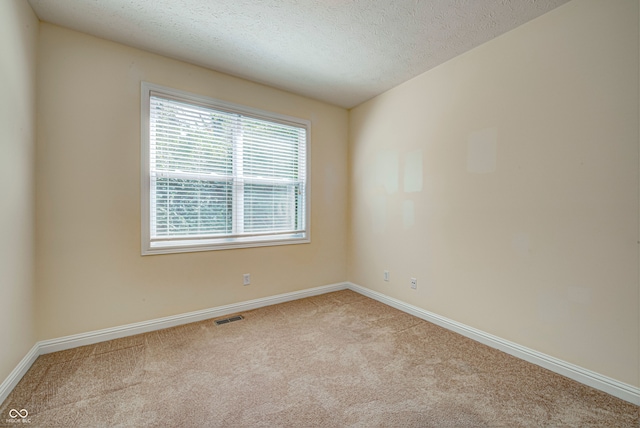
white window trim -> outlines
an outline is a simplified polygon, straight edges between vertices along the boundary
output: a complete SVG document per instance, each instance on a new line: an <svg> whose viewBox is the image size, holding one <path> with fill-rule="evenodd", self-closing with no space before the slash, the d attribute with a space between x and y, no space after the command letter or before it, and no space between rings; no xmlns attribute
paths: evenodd
<svg viewBox="0 0 640 428"><path fill-rule="evenodd" d="M257 247L311 243L311 159L310 137L311 133L311 121L240 105L162 86L142 81L141 90L141 255L146 255L179 253ZM151 243L151 222L150 199L151 195L150 168L150 95L152 91L180 100L192 103L199 103L212 108L274 122L306 128L306 163L305 202L305 225L304 236L292 235L276 239L272 238L278 233L271 233L263 237L257 236L234 238L202 239L196 238L190 241L173 242L169 239L162 243Z"/></svg>

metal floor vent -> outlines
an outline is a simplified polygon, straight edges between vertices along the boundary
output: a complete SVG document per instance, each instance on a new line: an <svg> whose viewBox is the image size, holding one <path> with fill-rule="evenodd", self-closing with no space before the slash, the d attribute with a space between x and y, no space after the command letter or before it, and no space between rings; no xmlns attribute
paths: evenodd
<svg viewBox="0 0 640 428"><path fill-rule="evenodd" d="M239 321L244 319L244 317L240 315L236 316L224 319L217 320L215 321L216 325L221 325L236 321Z"/></svg>

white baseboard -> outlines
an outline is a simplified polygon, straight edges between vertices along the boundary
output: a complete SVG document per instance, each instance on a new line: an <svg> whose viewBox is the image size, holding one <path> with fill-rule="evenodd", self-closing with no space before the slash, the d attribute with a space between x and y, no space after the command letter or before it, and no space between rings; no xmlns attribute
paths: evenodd
<svg viewBox="0 0 640 428"><path fill-rule="evenodd" d="M21 361L0 386L0 403L2 403L35 361L39 355L50 353L143 333L172 327L263 307L336 291L347 289L348 283L338 283L334 284L281 294L223 306L171 316L110 328L37 342L29 352Z"/></svg>
<svg viewBox="0 0 640 428"><path fill-rule="evenodd" d="M0 403L2 403L35 361L38 356L45 354L176 326L254 309L340 290L349 289L400 310L458 333L484 344L572 379L640 406L640 388L624 383L520 345L446 318L364 287L351 283L332 284L208 309L100 330L37 342L0 386Z"/></svg>
<svg viewBox="0 0 640 428"><path fill-rule="evenodd" d="M348 288L354 291L407 313L433 323L501 351L542 367L559 374L634 404L640 405L640 388L624 383L559 359L520 345L452 320L369 289L352 283L348 283Z"/></svg>
<svg viewBox="0 0 640 428"><path fill-rule="evenodd" d="M0 405L6 399L9 394L22 378L32 365L40 354L39 355L38 346L37 342L22 359L14 369L0 385Z"/></svg>
<svg viewBox="0 0 640 428"><path fill-rule="evenodd" d="M139 334L218 317L230 314L286 302L348 288L347 282L328 285L246 301L172 316L89 332L39 342L40 355L115 339Z"/></svg>

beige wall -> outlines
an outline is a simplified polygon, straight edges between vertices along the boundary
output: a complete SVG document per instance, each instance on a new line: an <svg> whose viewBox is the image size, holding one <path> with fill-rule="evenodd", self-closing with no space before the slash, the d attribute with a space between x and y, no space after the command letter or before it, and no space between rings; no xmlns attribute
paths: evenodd
<svg viewBox="0 0 640 428"><path fill-rule="evenodd" d="M638 387L639 382L638 178L638 0L576 0L407 82L350 111L350 188L349 279L353 282L487 332ZM409 289L410 276L418 278L418 290ZM383 269L391 270L391 282L383 282Z"/></svg>
<svg viewBox="0 0 640 428"><path fill-rule="evenodd" d="M38 81L37 231L38 339L46 339L120 325L339 282L346 280L346 207L348 112L340 108L51 25L41 23ZM140 256L140 81L146 81L245 105L311 120L312 244L148 256ZM242 285L242 273L251 273L252 284L246 287Z"/></svg>
<svg viewBox="0 0 640 428"><path fill-rule="evenodd" d="M35 343L34 314L34 202L34 157L36 132L35 121L35 106L36 66L38 22L30 7L24 0L2 0L0 4L0 182L2 186L2 198L0 216L0 382L6 378Z"/></svg>

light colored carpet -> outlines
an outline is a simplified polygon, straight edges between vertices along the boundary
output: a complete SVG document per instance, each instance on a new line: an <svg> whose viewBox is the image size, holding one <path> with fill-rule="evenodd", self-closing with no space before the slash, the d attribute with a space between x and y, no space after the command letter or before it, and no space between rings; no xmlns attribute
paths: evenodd
<svg viewBox="0 0 640 428"><path fill-rule="evenodd" d="M639 427L638 407L493 349L350 291L342 291L245 312L245 320L219 326L210 320L41 356L35 363L0 408L0 425L18 426L8 421L10 409L28 409L30 426L55 427L179 427L380 427L517 427L560 426Z"/></svg>

